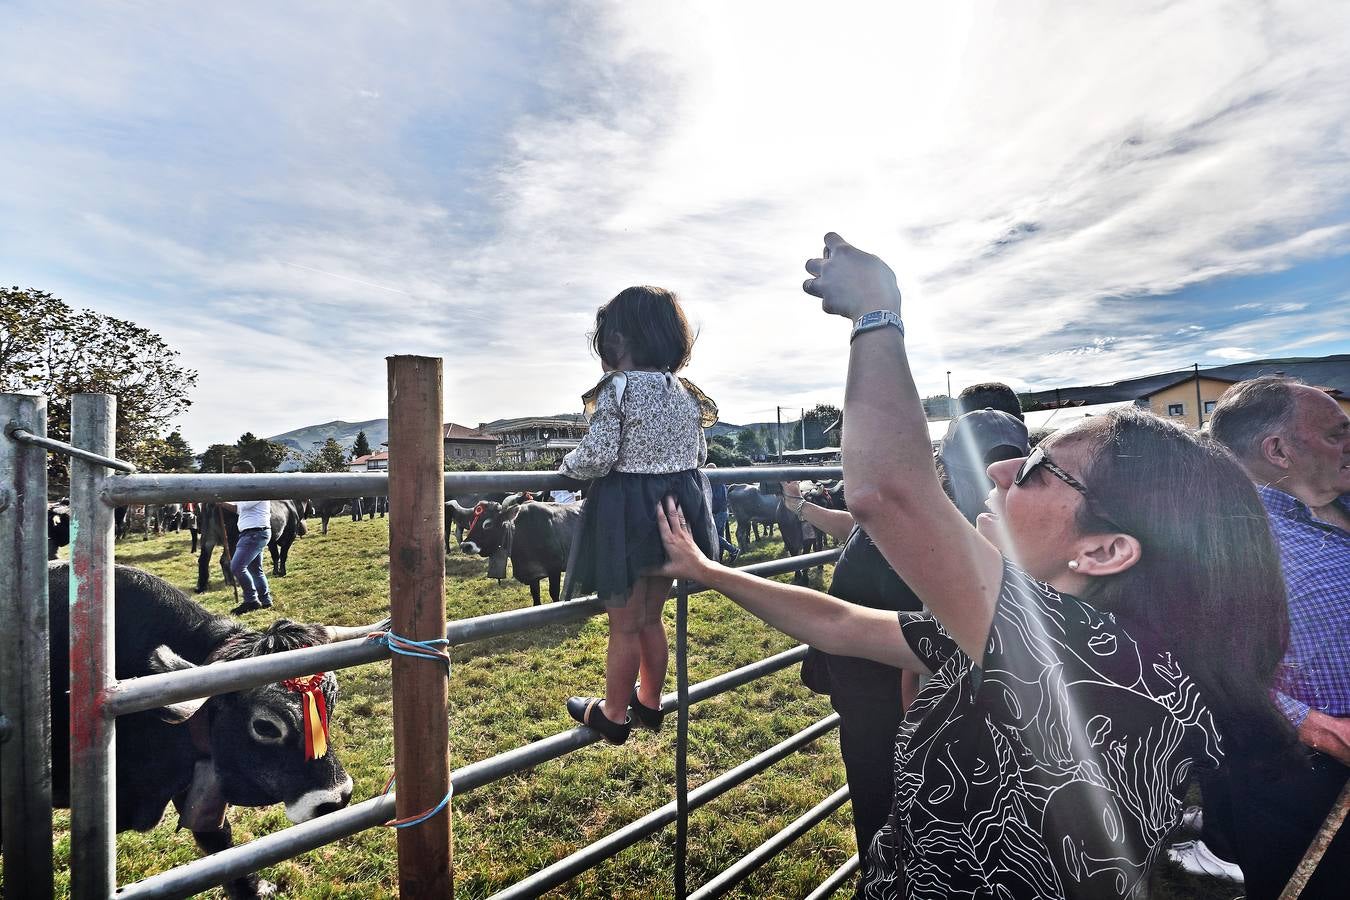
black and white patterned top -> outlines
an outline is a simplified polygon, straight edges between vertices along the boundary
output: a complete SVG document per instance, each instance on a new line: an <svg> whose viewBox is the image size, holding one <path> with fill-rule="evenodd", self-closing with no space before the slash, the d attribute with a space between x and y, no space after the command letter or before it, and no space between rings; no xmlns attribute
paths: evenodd
<svg viewBox="0 0 1350 900"><path fill-rule="evenodd" d="M612 471L653 474L679 472L701 466L706 460L707 448L703 429L717 422L717 406L691 382L667 372L635 371L610 373L583 397L590 428L578 447L564 457L559 472L580 481L600 478Z"/></svg>
<svg viewBox="0 0 1350 900"><path fill-rule="evenodd" d="M1222 758L1218 731L1197 687L1154 635L1049 587L1007 562L983 667L976 667L930 614L900 614L905 640L935 673L911 708L897 740L895 799L890 823L879 832L871 847L872 873L864 891L867 899L957 897L1030 898L1137 897L1146 894L1148 874L1170 831L1179 823L1191 768L1217 768Z"/></svg>

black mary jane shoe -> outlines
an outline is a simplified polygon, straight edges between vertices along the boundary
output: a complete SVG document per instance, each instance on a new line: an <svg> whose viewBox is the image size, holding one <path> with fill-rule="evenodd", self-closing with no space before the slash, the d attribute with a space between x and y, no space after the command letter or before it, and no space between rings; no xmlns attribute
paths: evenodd
<svg viewBox="0 0 1350 900"><path fill-rule="evenodd" d="M645 706L638 698L638 692L636 686L630 702L631 709L637 720L638 724L653 731L659 731L665 714L659 707L655 708Z"/></svg>
<svg viewBox="0 0 1350 900"><path fill-rule="evenodd" d="M632 723L630 716L622 723L616 723L608 718L600 707L603 698L574 696L569 698L566 703L567 711L574 720L595 730L609 742L616 745L621 745L627 740L631 732Z"/></svg>

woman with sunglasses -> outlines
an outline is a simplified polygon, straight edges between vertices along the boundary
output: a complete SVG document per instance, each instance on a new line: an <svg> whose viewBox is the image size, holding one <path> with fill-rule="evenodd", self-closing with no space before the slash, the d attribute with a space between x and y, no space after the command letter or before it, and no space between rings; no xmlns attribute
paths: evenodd
<svg viewBox="0 0 1350 900"><path fill-rule="evenodd" d="M989 466L994 489L974 529L946 499L934 473L925 420L907 361L896 279L886 263L829 234L822 257L808 261L805 291L822 299L824 311L854 320L845 404L849 425L842 447L850 510L930 613L896 614L849 605L826 595L725 569L698 553L672 500L659 521L670 561L664 573L696 580L725 594L776 628L825 650L931 674L898 734L892 819L873 842L866 897L1134 897L1148 892L1148 873L1181 815L1191 772L1222 767L1226 754L1261 760L1293 752L1295 738L1267 693L1287 636L1287 616L1278 560L1259 500L1239 467L1216 444L1145 412L1129 410L1087 420L1048 439L1028 457Z"/></svg>

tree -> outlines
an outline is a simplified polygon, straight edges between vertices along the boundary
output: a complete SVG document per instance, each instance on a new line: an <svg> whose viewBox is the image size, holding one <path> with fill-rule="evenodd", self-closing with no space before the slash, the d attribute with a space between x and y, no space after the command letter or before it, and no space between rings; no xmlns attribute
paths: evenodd
<svg viewBox="0 0 1350 900"><path fill-rule="evenodd" d="M238 440L235 445L238 460L252 462L257 472L272 472L292 453L283 445L259 438L247 431Z"/></svg>
<svg viewBox="0 0 1350 900"><path fill-rule="evenodd" d="M197 457L199 472L218 473L227 471L237 459L237 451L233 445L218 443L208 445L206 450Z"/></svg>
<svg viewBox="0 0 1350 900"><path fill-rule="evenodd" d="M48 397L48 436L68 441L70 437L70 402L75 393L105 393L117 395L115 455L148 469L155 469L164 450L163 428L192 404L187 395L197 382L197 373L178 364L179 353L168 346L159 336L131 322L87 310L77 311L49 292L15 287L0 291L0 391L35 390ZM53 453L49 457L49 481L58 492L69 484L65 458Z"/></svg>
<svg viewBox="0 0 1350 900"><path fill-rule="evenodd" d="M743 428L737 433L735 447L739 453L751 459L756 459L766 454L759 433L753 428Z"/></svg>
<svg viewBox="0 0 1350 900"><path fill-rule="evenodd" d="M834 436L833 443L823 431L841 418L841 410L835 405L820 403L804 414L807 446L814 448L838 444L838 435Z"/></svg>
<svg viewBox="0 0 1350 900"><path fill-rule="evenodd" d="M347 459L341 446L334 438L329 437L318 450L303 454L301 458L302 465L301 469L305 472L342 472L347 471Z"/></svg>
<svg viewBox="0 0 1350 900"><path fill-rule="evenodd" d="M351 458L354 459L371 454L372 450L370 446L364 430L360 430L357 435L351 451Z"/></svg>
<svg viewBox="0 0 1350 900"><path fill-rule="evenodd" d="M160 471L175 472L190 471L194 465L195 455L179 430L175 428L162 442L162 448L155 468Z"/></svg>
<svg viewBox="0 0 1350 900"><path fill-rule="evenodd" d="M723 467L748 466L753 462L750 458L736 450L732 438L726 435L720 435L708 439L708 462Z"/></svg>

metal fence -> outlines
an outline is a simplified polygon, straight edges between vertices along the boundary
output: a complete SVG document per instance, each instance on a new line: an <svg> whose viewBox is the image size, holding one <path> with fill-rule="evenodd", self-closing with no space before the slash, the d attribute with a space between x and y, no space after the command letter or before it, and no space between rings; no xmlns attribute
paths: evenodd
<svg viewBox="0 0 1350 900"><path fill-rule="evenodd" d="M117 505L304 497L317 499L390 494L391 551L418 526L417 547L434 547L443 578L441 515L416 517L409 504L439 507L443 495L565 486L562 477L541 472L441 473L439 360L395 356L390 361L390 428L420 429L425 439L415 455L406 437L387 474L268 474L176 475L111 472L116 400L105 395L78 395L72 406L72 442L83 455L44 439L44 401L36 396L0 395L0 423L8 423L0 448L0 605L0 741L5 883L10 897L52 896L51 794L46 557L46 454L49 449L71 455L71 718L82 722L71 734L71 891L79 899L183 897L430 806L451 789L456 796L602 740L589 727L577 727L437 776L424 759L447 756L444 733L426 738L426 719L415 722L417 730L399 728L406 692L447 693L442 668L396 658L392 674L398 791L382 795L119 888L115 882L114 727L118 716L328 670L370 663L391 656L385 645L361 639L119 681L113 677L113 510ZM672 823L677 824L675 895L706 898L719 896L849 799L844 787L692 894L684 884L688 814L838 726L833 714L690 791L687 784L687 722L691 705L791 666L806 654L803 645L690 686L687 677L687 595L699 586L681 583L677 590L676 691L662 697L662 710L677 713L676 799L494 895L497 899L539 896ZM598 615L604 608L596 597L443 622L443 582L434 582L444 635L451 647ZM399 831L400 886L435 884L437 867L451 886L450 807L445 807L442 838L423 826ZM839 467L791 466L709 470L712 481L731 482L840 477ZM435 369L435 400L408 412L408 374L397 369L398 360L419 360ZM765 577L835 560L838 549L743 567ZM398 632L422 640L432 636L406 621L407 593L391 583L391 607ZM827 897L857 869L856 855L811 895ZM419 743L425 758L414 766L397 745ZM426 834L446 844L442 859L425 850ZM422 847L403 845L403 834L421 832ZM411 804L397 796L417 791Z"/></svg>

